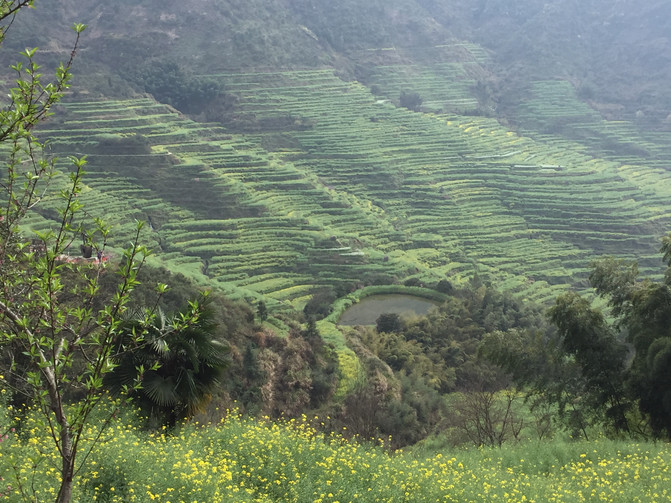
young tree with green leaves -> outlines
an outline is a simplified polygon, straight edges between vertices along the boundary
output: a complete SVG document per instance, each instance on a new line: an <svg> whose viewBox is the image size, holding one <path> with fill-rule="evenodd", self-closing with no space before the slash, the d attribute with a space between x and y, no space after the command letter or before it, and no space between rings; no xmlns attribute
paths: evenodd
<svg viewBox="0 0 671 503"><path fill-rule="evenodd" d="M132 291L137 282L137 274L144 262L148 250L137 244L142 225L138 224L132 244L124 252L116 288L107 296L100 289L100 276L113 273L99 260L65 261L65 255L72 245L81 242L100 252L105 252L110 229L99 219L90 220L84 213L78 197L82 189L85 160L73 158L70 173L58 173L56 160L45 155L44 147L33 131L40 121L52 114L53 107L62 99L71 79L71 70L78 43L85 26L77 23L74 27L75 41L69 60L58 67L52 80L46 83L35 60L36 49L27 49L22 54L22 61L13 66L14 82L6 94L10 97L0 112L0 150L5 157L4 172L0 181L0 339L7 381L26 397L21 398L39 410L61 460L60 481L56 502L62 503L71 501L75 478L86 460L86 452L82 453L83 433L93 411L102 401L103 377L112 370L115 344ZM43 232L31 232L24 226L26 219L43 197L55 192L60 195L59 218L52 228ZM7 28L21 9L33 6L34 1L1 0L0 5L0 40L4 40ZM30 485L22 482L17 473L17 486L24 500L35 501ZM78 401L68 401L70 396L76 396ZM136 333L138 342L144 336Z"/></svg>

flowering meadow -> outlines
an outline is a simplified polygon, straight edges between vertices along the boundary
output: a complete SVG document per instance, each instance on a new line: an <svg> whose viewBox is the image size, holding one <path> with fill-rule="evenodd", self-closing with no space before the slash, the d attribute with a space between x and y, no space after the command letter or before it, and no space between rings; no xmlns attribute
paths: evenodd
<svg viewBox="0 0 671 503"><path fill-rule="evenodd" d="M131 412L120 413L108 420L102 417L91 424L87 433L88 444L78 455L85 463L77 475L73 501L132 502L387 502L530 502L655 502L671 500L671 450L668 444L637 443L606 440L591 442L538 442L504 446L500 449L466 449L423 455L411 452L389 452L382 443L360 443L336 434L321 434L313 427L316 417L275 422L243 418L233 411L217 425L189 424L170 434L167 430L151 433L132 425L140 423ZM2 441L0 445L0 501L53 501L59 485L59 460L46 430L35 413L21 417L7 406L2 417ZM88 449L95 438L98 443L93 451Z"/></svg>

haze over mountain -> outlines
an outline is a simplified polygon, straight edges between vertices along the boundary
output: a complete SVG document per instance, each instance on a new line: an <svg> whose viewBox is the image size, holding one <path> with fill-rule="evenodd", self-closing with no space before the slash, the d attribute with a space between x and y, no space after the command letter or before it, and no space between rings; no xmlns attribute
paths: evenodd
<svg viewBox="0 0 671 503"><path fill-rule="evenodd" d="M0 78L6 97L0 113L0 146L5 158L0 217L0 390L3 452L0 461L0 498L44 499L60 483L57 501L307 501L561 500L589 493L617 501L652 501L668 495L669 477L659 446L671 438L671 33L671 1L576 0L11 0L0 3Z"/></svg>
<svg viewBox="0 0 671 503"><path fill-rule="evenodd" d="M487 65L502 96L517 96L534 79L560 78L568 80L597 104L612 105L607 111L629 114L641 111L664 119L671 111L671 92L665 84L671 76L671 23L668 0L653 0L642 3L629 0L556 1L526 0L512 3L501 0L386 0L329 2L325 0L175 1L106 2L99 0L84 3L69 0L40 6L31 17L20 18L31 30L11 40L17 48L31 43L42 48L67 48L68 32L62 28L75 20L89 24L81 59L113 75L154 58L170 58L198 73L247 68L275 68L332 66L344 72L355 72L355 65L367 63L366 51L383 48L394 49L385 54L388 59L400 61L421 60L429 47L459 39L476 43L491 51L494 64ZM39 23L40 30L32 30Z"/></svg>
<svg viewBox="0 0 671 503"><path fill-rule="evenodd" d="M58 154L73 152L89 154L91 204L101 205L120 226L132 218L148 219L152 227L149 238L163 263L246 295L264 295L300 308L317 288L337 288L340 293L361 284L448 279L459 284L477 272L513 291L545 300L568 286L584 286L588 261L604 253L639 258L644 267L656 269L658 241L671 222L668 210L671 112L671 55L669 1L588 1L342 0L79 1L42 2L13 25L12 47L39 46L46 61L68 57L71 34L66 27L74 21L88 24L78 57L75 84L70 102L43 130Z"/></svg>

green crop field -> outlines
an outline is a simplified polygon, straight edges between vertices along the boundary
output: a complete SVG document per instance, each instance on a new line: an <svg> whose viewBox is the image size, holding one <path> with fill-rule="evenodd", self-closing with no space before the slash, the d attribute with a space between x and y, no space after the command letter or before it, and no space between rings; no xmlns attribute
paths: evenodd
<svg viewBox="0 0 671 503"><path fill-rule="evenodd" d="M301 308L314 288L395 282L411 277L430 282L446 278L459 285L476 273L524 297L545 302L568 287L584 288L590 260L606 253L640 260L643 271L658 266L657 244L671 222L668 200L671 186L665 163L671 156L667 134L639 133L634 123L608 123L575 97L572 87L561 81L536 82L520 112L534 128L513 133L493 119L462 115L477 104L472 93L473 73L486 54L460 46L459 59L432 66L387 64L372 68L369 80L376 93L359 83L341 80L330 69L213 74L237 100L233 117L223 124L196 123L149 99L66 102L56 120L40 129L56 155L87 154L88 161L87 190L81 195L90 214L104 216L115 226L115 245L126 243L134 218L150 223L144 238L155 251L155 260L250 300L264 295L274 307ZM411 112L394 104L404 90L424 96L423 113ZM47 220L54 212L48 200L40 212ZM579 132L572 137L561 133L571 126ZM37 228L46 224L36 216L30 223Z"/></svg>

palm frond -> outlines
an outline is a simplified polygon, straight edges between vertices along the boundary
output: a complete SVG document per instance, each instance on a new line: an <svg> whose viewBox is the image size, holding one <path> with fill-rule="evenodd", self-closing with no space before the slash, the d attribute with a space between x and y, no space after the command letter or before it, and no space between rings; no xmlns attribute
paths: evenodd
<svg viewBox="0 0 671 503"><path fill-rule="evenodd" d="M175 390L175 379L171 376L164 377L156 372L147 372L143 381L143 392L149 397L151 401L161 407L168 407L173 406L178 403L179 397Z"/></svg>

